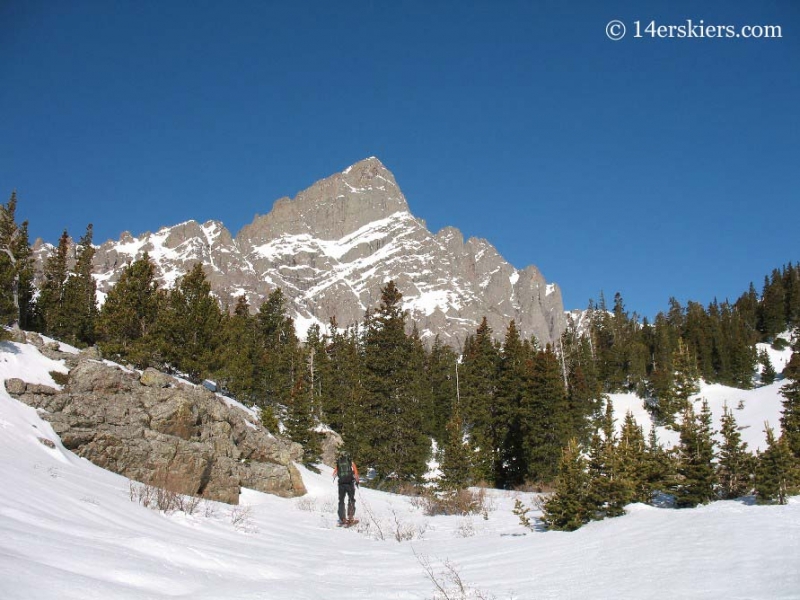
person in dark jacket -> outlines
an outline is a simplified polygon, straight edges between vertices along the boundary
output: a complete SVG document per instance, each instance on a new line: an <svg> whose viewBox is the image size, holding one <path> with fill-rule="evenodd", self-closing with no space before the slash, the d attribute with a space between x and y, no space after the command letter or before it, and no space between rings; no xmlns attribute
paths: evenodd
<svg viewBox="0 0 800 600"><path fill-rule="evenodd" d="M340 454L337 460L337 463L333 473L334 478L338 478L338 516L340 525L352 525L354 522L355 508L355 488L360 484L358 470L354 461L346 454ZM347 511L345 514L345 496L348 497Z"/></svg>

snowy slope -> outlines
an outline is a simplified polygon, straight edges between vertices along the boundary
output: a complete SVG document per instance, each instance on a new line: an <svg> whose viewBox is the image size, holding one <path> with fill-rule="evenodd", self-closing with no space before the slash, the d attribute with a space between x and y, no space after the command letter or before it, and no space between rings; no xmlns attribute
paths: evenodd
<svg viewBox="0 0 800 600"><path fill-rule="evenodd" d="M0 489L0 596L3 600L62 599L133 599L190 598L200 600L349 598L354 599L421 599L434 597L434 589L417 557L426 557L442 583L447 560L470 589L498 599L687 598L800 598L800 498L783 507L748 506L740 502L721 502L696 509L679 511L632 505L626 517L590 524L575 533L526 531L511 512L515 496L530 504L531 494L491 491L489 517L426 517L407 498L370 490L360 490L357 495L361 529L342 530L335 527L335 488L328 468L319 475L302 470L309 495L294 500L245 491L242 509L210 502L190 517L181 512L165 515L131 502L129 482L65 451L50 427L32 409L10 398L0 385L0 466L4 481ZM61 369L30 347L6 343L0 349L0 380L17 375L29 381L52 384L48 371ZM415 539L396 542L397 533ZM39 437L54 443L51 449Z"/></svg>
<svg viewBox="0 0 800 600"><path fill-rule="evenodd" d="M780 380L770 385L748 390L742 390L715 384L700 383L700 391L691 397L696 414L700 411L704 399L708 402L712 415L714 429L719 432L721 425L721 419L726 405L731 409L739 427L742 438L751 452L764 449L766 445L765 422L776 432L779 432L783 398L780 394L780 389L787 382ZM613 403L617 428L621 426L626 413L630 411L636 420L643 428L646 437L653 425L649 414L644 407L641 399L634 394L610 394L610 398ZM788 362L792 354L791 347L781 351L774 350L765 344L758 344L759 350L766 349L777 372L781 372ZM662 427L658 427L656 433L663 446L669 447L678 443L679 437L678 432ZM722 440L718 434L717 439Z"/></svg>

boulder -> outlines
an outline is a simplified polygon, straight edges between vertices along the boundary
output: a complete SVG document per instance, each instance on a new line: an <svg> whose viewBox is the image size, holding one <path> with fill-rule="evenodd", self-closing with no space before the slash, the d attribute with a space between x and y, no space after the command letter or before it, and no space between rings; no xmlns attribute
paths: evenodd
<svg viewBox="0 0 800 600"><path fill-rule="evenodd" d="M70 371L68 386L68 391L73 393L102 392L114 393L122 391L131 391L135 382L135 375L130 372L125 372L119 367L110 365L94 360L82 360L75 368Z"/></svg>
<svg viewBox="0 0 800 600"><path fill-rule="evenodd" d="M292 462L302 459L302 446L274 435L252 421L246 412L226 404L214 394L203 388L181 383L171 377L150 369L140 376L113 365L82 357L70 374L64 390L29 384L19 379L6 380L7 389L22 401L43 411L44 418L48 420L66 448L104 468L141 482L184 494L199 495L205 498L237 504L241 487L292 498L305 493L301 477Z"/></svg>
<svg viewBox="0 0 800 600"><path fill-rule="evenodd" d="M10 378L5 381L5 386L8 393L13 396L18 396L26 392L27 384L22 380L18 378Z"/></svg>
<svg viewBox="0 0 800 600"><path fill-rule="evenodd" d="M147 368L142 374L140 378L140 383L145 386L159 388L165 388L173 386L177 383L174 378L158 371L152 368Z"/></svg>

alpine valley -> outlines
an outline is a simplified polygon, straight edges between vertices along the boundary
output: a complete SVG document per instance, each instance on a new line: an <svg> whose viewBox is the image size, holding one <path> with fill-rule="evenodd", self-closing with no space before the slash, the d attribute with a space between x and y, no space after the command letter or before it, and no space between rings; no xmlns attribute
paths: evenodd
<svg viewBox="0 0 800 600"><path fill-rule="evenodd" d="M110 240L97 247L93 265L100 302L118 279L124 266L148 252L162 286L170 287L200 261L215 295L223 306L233 306L238 296L245 295L250 306L257 309L270 292L280 287L287 300L287 314L293 318L300 336L315 322L325 329L333 318L341 328L361 321L366 311L378 305L382 285L393 279L403 295L403 308L428 344L437 335L450 346L459 347L485 316L494 332L504 332L512 319L525 339L534 336L542 344L558 339L566 325L560 290L556 284L548 284L535 265L519 270L510 265L487 240L476 238L464 239L460 231L449 226L434 234L427 229L424 221L412 215L394 176L376 157L370 157L316 183L293 198L279 198L267 215L258 215L234 237L220 221L191 221L134 236L125 231L117 241ZM34 246L39 272L52 247L38 240Z"/></svg>

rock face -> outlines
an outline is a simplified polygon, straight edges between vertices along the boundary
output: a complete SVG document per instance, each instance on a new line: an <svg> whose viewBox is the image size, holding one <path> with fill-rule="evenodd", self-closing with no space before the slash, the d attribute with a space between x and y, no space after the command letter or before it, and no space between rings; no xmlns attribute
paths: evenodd
<svg viewBox="0 0 800 600"><path fill-rule="evenodd" d="M316 183L293 198L277 199L271 211L244 227L234 239L220 222L210 221L202 225L191 221L135 237L126 232L118 241L108 241L98 248L95 258L95 273L101 297L115 284L124 265L149 251L162 285L170 287L196 263L201 262L214 292L224 305L234 306L236 298L244 293L255 311L269 293L279 286L288 300L290 315L295 318L301 337L310 323L319 323L324 330L333 316L341 327L361 321L366 309L378 306L381 288L392 278L404 295L404 306L425 340L438 335L457 348L485 317L499 339L513 318L523 337L535 336L542 344L555 340L566 327L559 287L548 283L535 266L517 270L504 260L488 241L476 238L465 240L458 230L450 226L433 235L410 211L393 175L374 156ZM39 244L35 254L41 258L47 250Z"/></svg>
<svg viewBox="0 0 800 600"><path fill-rule="evenodd" d="M273 436L249 419L244 411L227 405L224 400L201 387L194 387L151 369L140 375L84 356L70 372L68 381L63 390L27 383L18 379L7 379L6 389L13 396L31 406L41 409L66 448L102 467L135 480L181 493L237 504L241 486L286 497L302 495L305 491L300 474L291 462L302 459L302 449L299 445Z"/></svg>

